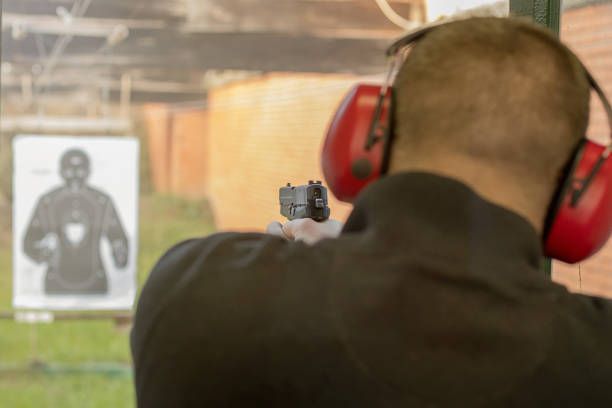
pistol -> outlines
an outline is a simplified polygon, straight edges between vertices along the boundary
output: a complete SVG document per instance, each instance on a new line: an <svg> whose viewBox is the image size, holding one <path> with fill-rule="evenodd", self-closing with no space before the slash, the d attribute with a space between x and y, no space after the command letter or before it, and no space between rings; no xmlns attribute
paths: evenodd
<svg viewBox="0 0 612 408"><path fill-rule="evenodd" d="M293 186L289 183L284 187L279 189L280 212L283 216L290 220L305 218L310 218L316 221L323 221L329 218L330 214L330 210L328 206L327 189L320 181L316 181L310 180L308 185L297 186Z"/></svg>

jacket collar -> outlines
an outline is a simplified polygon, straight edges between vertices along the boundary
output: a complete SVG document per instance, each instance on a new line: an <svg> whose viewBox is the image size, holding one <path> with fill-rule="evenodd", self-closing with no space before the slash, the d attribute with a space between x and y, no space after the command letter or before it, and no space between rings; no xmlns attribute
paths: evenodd
<svg viewBox="0 0 612 408"><path fill-rule="evenodd" d="M354 208L345 225L342 233L371 232L375 239L389 245L399 245L412 252L456 258L463 262L518 264L538 268L542 257L542 247L537 232L527 220L517 214L484 199L463 183L452 179L428 173L414 173L392 174L371 184L357 198Z"/></svg>

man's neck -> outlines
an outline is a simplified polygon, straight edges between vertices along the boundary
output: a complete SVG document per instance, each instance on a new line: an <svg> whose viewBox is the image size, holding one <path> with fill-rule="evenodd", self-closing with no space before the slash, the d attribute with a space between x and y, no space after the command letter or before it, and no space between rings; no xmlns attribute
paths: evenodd
<svg viewBox="0 0 612 408"><path fill-rule="evenodd" d="M549 203L553 193L554 186L547 186L543 183L538 189L538 178L531 174L517 174L501 166L495 166L488 163L481 163L476 160L457 157L447 156L442 160L416 160L408 164L404 163L400 166L391 165L389 174L414 171L430 173L454 179L467 185L485 199L520 215L529 221L539 234L543 233L545 218Z"/></svg>

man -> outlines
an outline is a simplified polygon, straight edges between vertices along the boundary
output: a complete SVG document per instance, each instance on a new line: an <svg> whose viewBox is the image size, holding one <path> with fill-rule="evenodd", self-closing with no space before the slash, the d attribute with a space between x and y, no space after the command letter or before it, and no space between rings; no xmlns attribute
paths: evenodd
<svg viewBox="0 0 612 408"><path fill-rule="evenodd" d="M283 225L271 224L268 235L227 233L185 242L171 249L154 269L142 293L132 336L138 406L281 407L611 406L612 400L612 307L602 299L569 294L565 288L550 281L539 271L542 232L547 211L563 168L586 131L590 87L578 61L551 35L524 22L490 18L461 21L436 29L416 44L394 84L397 97L395 137L389 175L368 187L357 199L354 210L337 238L334 224L300 220Z"/></svg>

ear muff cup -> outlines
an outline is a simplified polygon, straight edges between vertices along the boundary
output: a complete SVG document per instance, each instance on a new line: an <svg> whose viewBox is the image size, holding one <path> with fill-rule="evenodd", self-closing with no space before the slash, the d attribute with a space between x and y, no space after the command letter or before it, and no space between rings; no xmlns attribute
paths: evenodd
<svg viewBox="0 0 612 408"><path fill-rule="evenodd" d="M606 147L585 139L577 151L572 162L567 169L567 174L549 212L544 242L544 255L569 263L579 262L587 258L599 250L607 241L612 231L612 161L610 157L602 159L602 154ZM581 196L579 192L600 160L603 160Z"/></svg>
<svg viewBox="0 0 612 408"><path fill-rule="evenodd" d="M322 151L322 167L325 178L331 192L341 201L352 202L362 189L368 184L378 178L384 166L385 143L381 140L373 144L369 149L367 148L369 133L381 91L381 87L376 85L362 85L352 88L341 103L334 116L329 127ZM380 115L380 121L384 123L388 121L390 97L386 97Z"/></svg>

